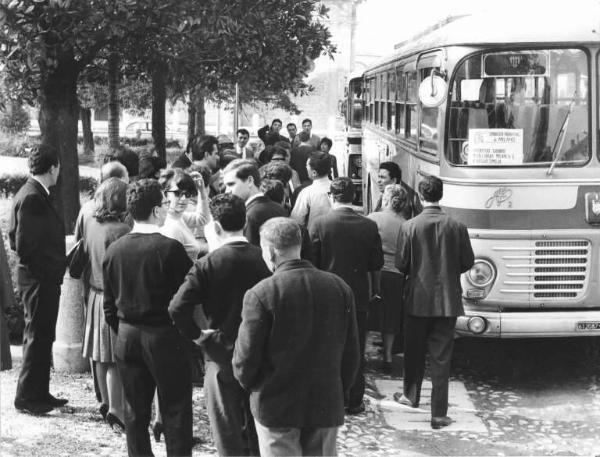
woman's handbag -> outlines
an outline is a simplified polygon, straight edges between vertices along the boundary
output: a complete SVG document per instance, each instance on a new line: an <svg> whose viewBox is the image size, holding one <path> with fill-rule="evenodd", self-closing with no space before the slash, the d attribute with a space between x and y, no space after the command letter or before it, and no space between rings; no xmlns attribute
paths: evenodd
<svg viewBox="0 0 600 457"><path fill-rule="evenodd" d="M67 264L70 276L76 279L80 279L89 261L88 255L85 249L85 245L83 239L79 239L67 253Z"/></svg>

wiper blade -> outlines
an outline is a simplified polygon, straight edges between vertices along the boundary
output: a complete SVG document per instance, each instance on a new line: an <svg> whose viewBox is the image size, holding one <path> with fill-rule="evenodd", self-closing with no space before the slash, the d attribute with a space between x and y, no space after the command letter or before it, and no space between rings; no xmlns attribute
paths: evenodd
<svg viewBox="0 0 600 457"><path fill-rule="evenodd" d="M571 100L568 107L568 111L562 124L557 136L554 146L552 150L552 156L555 157L549 167L546 173L547 177L551 175L562 154L562 149L566 135L566 129L567 129L570 117L577 93L576 91L575 91ZM558 144L558 149L556 152L556 156L554 156L554 152L556 148Z"/></svg>

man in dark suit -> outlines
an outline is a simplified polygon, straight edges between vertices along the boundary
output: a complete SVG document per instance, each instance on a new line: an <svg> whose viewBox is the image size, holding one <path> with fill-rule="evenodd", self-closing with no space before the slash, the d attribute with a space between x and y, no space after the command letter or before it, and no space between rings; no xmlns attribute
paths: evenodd
<svg viewBox="0 0 600 457"><path fill-rule="evenodd" d="M347 414L357 414L363 412L365 408L363 398L365 388L364 373L364 353L367 330L368 308L371 296L369 273L379 271L384 263L381 239L375 222L356 213L351 206L354 198L354 186L350 178L343 177L333 180L330 187L330 194L333 209L327 214L315 219L309 229L313 252L313 263L320 269L334 273L341 277L352 288L356 305L356 316L360 341L361 364L347 402Z"/></svg>
<svg viewBox="0 0 600 457"><path fill-rule="evenodd" d="M237 159L228 164L223 171L224 177L225 192L234 194L243 199L246 205L246 226L244 230L244 234L250 243L260 247L260 241L259 230L262 224L272 217L285 217L288 215L283 206L273 201L259 191L260 181L260 174L255 161L243 159Z"/></svg>
<svg viewBox="0 0 600 457"><path fill-rule="evenodd" d="M208 135L200 135L189 140L186 150L171 164L171 168L179 168L186 169L190 167L193 162L201 162L202 165L206 165L211 169L213 173L218 169L218 163L219 159L218 150L218 141L216 137Z"/></svg>
<svg viewBox="0 0 600 457"><path fill-rule="evenodd" d="M246 291L271 274L263 260L260 248L250 244L242 234L246 218L245 204L241 198L231 194L221 194L212 199L210 206L216 236L221 246L196 262L170 303L169 312L175 324L185 336L193 340L202 348L205 358L204 392L206 404L214 439L219 455L226 456L248 455L259 450L248 405L249 397L234 378L231 365L234 345L240 324L243 298ZM193 319L196 305L201 306L208 325L201 330Z"/></svg>
<svg viewBox="0 0 600 457"><path fill-rule="evenodd" d="M453 421L447 416L448 402L448 385L454 338L454 331L457 317L464 314L461 296L460 274L472 268L474 257L467 228L443 213L439 205L443 192L442 180L428 175L419 184L418 189L423 209L422 213L404 224L399 235L396 265L400 272L407 276L408 290L405 303L405 346L403 394L394 394L395 400L401 404L418 408L422 381L424 374L426 349L430 355L430 367L432 382L431 407L432 415L431 424L434 430L448 425Z"/></svg>
<svg viewBox="0 0 600 457"><path fill-rule="evenodd" d="M31 150L28 161L31 176L15 196L12 206L9 235L11 249L16 251L18 257L17 276L17 284L24 308L25 326L23 336L23 362L18 382L14 404L16 409L34 414L44 414L56 407L66 404L68 400L56 398L49 393L49 383L52 345L55 338L55 328L59 309L60 288L66 268L65 236L63 220L53 207L49 189L57 183L60 167L58 153L54 148L48 145L38 145Z"/></svg>
<svg viewBox="0 0 600 457"><path fill-rule="evenodd" d="M337 428L344 423L344 398L355 377L359 362L359 349L352 291L340 278L333 274L317 270L310 262L300 259L301 241L300 227L291 219L278 217L269 220L260 228L262 256L275 275L260 282L246 293L243 304L242 321L235 347L233 362L234 374L242 386L250 391L250 402L257 429L261 456L298 455L336 455Z"/></svg>

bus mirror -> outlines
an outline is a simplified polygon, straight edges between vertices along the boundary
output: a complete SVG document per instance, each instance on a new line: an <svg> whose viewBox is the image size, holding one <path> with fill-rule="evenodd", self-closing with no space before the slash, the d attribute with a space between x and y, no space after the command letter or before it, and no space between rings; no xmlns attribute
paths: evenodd
<svg viewBox="0 0 600 457"><path fill-rule="evenodd" d="M438 107L446 100L448 87L446 82L442 77L435 75L429 75L421 83L419 87L419 98L423 106L428 107Z"/></svg>

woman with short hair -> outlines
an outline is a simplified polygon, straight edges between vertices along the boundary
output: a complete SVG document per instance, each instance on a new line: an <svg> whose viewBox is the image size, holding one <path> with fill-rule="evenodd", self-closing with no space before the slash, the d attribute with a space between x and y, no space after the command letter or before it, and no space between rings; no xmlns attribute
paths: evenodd
<svg viewBox="0 0 600 457"><path fill-rule="evenodd" d="M195 229L203 227L209 220L208 197L208 191L204 184L204 180L199 172L188 173L178 168L166 169L161 175L159 181L169 202L165 224L160 228L163 235L181 242L191 260L195 261L202 248L201 244L194 234ZM197 199L196 212L187 212L190 202Z"/></svg>
<svg viewBox="0 0 600 457"><path fill-rule="evenodd" d="M395 335L402 330L402 321L404 276L398 270L395 265L398 238L402 225L406 220L401 214L408 201L407 192L398 184L386 185L382 199L382 211L372 213L367 216L376 222L382 242L384 257L384 266L381 271L373 274L374 291L380 292L374 296L381 299L380 327L383 341L383 372L391 373L392 351Z"/></svg>

